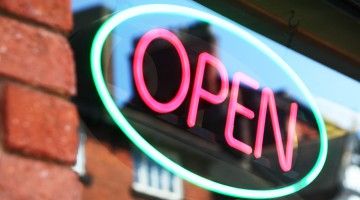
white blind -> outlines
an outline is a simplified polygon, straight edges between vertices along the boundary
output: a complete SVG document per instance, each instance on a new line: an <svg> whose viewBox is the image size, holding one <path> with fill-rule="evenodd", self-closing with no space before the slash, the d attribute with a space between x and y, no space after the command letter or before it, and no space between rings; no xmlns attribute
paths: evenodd
<svg viewBox="0 0 360 200"><path fill-rule="evenodd" d="M146 156L138 150L133 150L134 170L133 174L134 174L132 187L136 192L144 194L162 199L173 200L178 200L183 199L183 184L181 179L163 168L153 161Z"/></svg>

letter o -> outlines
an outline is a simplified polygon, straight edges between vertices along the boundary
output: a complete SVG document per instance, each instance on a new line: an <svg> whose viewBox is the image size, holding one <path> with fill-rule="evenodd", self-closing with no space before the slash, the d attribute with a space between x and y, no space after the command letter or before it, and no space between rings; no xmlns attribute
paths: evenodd
<svg viewBox="0 0 360 200"><path fill-rule="evenodd" d="M161 113L168 113L173 111L177 109L181 104L185 98L189 87L190 81L190 66L188 56L184 46L178 37L173 33L165 29L161 28L157 28L147 32L142 36L137 45L135 50L133 64L133 72L136 88L140 96L146 105L151 109L156 112ZM154 40L160 38L166 40L172 44L175 48L180 58L181 64L181 69L182 73L180 86L174 98L169 101L165 103L159 102L152 97L147 88L144 80L143 71L143 61L146 50L150 43Z"/></svg>

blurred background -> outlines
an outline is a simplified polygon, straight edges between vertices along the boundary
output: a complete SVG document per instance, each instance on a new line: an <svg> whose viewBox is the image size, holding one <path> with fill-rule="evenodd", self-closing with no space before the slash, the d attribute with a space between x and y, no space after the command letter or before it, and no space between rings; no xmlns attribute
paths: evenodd
<svg viewBox="0 0 360 200"><path fill-rule="evenodd" d="M153 15L139 17L116 28L107 39L103 49L103 71L108 88L119 108L134 127L142 131L143 137L154 144L165 155L183 166L200 175L232 186L256 189L268 189L277 188L300 180L315 163L319 149L319 133L313 114L298 88L285 73L265 59L258 59L259 52L250 46L240 46L246 43L231 33L213 25L182 16ZM129 141L105 111L91 79L89 55L94 36L101 25L114 13L138 5L157 3L166 3L186 6L210 13L238 25L276 52L304 82L314 98L325 121L329 144L328 156L324 167L318 178L306 188L282 199L313 199L360 200L360 24L360 2L355 0L287 1L248 1L236 0L214 1L201 0L197 1L183 0L178 1L164 0L149 1L145 0L74 0L72 4L75 26L70 38L76 62L78 95L73 99L81 115L80 145L76 164L73 168L79 175L85 187L82 199L233 199L228 197L202 189L170 173L140 151ZM185 128L184 117L187 108L180 107L175 113L167 115L155 114L145 107L137 94L131 77L132 53L140 37L149 29L159 26L175 32L184 44L192 66L196 64L196 56L203 51L210 52L220 58L230 75L239 70L260 81L260 88L267 86L274 90L279 114L281 130L286 130L290 102L299 103L296 150L294 154L294 169L289 173L279 172L271 125L267 122L265 130L264 158L258 160L244 155L226 146L224 140L220 135L223 129L226 104L215 106L203 105L199 110L199 118L194 129ZM144 62L144 77L151 93L158 98L166 101L178 85L178 64L167 44L155 42L147 52ZM235 132L243 132L237 138L253 144L255 123L236 117ZM259 110L260 92L241 86L242 103L255 111ZM205 75L206 88L211 91L218 80L210 75ZM165 70L168 65L177 66L175 73Z"/></svg>

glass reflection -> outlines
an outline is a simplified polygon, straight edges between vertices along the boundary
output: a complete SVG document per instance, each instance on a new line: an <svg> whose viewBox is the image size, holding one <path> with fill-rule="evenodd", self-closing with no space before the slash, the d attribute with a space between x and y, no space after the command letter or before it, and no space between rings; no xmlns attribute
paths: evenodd
<svg viewBox="0 0 360 200"><path fill-rule="evenodd" d="M200 175L212 180L236 187L259 189L279 187L296 182L306 175L315 163L319 149L317 126L312 112L303 101L296 88L285 74L274 67L275 65L262 55L249 47L244 41L234 42L234 46L224 41L235 36L206 23L187 19L181 19L187 23L172 23L160 26L175 33L186 49L190 64L190 86L185 99L175 111L165 114L156 113L146 105L136 89L133 77L133 68L134 52L140 38L148 31L159 26L155 23L160 16L149 17L145 19L139 19L132 21L131 25L126 24L116 30L108 41L111 47L111 53L104 55L104 70L109 89L122 112L134 127L142 133L143 137L169 157L166 152L177 152L183 166ZM293 150L292 167L290 171L285 172L280 168L273 128L272 117L267 109L261 158L255 158L253 154L248 155L231 147L225 139L224 134L229 102L229 94L224 102L215 105L201 100L197 112L196 125L190 128L187 124L187 120L198 59L201 52L206 52L220 59L224 64L229 75L229 87L231 88L233 74L237 71L241 71L259 81L261 87L257 90L240 83L238 103L255 112L255 117L251 120L236 113L234 124L234 138L254 148L262 95L261 91L265 86L271 87L274 93L283 148L286 146L290 109L291 103L296 102L298 107L295 130L296 136L293 141L294 146ZM167 41L159 39L151 42L146 51L143 63L143 69L144 79L148 90L153 98L160 102L167 102L172 99L177 92L181 81L181 63L176 49ZM214 94L219 93L221 82L216 68L207 66L205 71L202 88ZM131 41L130 45L124 41Z"/></svg>

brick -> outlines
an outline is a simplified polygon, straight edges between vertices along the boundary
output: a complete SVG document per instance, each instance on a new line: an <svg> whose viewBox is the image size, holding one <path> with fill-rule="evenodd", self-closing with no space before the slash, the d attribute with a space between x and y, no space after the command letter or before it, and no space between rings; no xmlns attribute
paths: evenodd
<svg viewBox="0 0 360 200"><path fill-rule="evenodd" d="M68 167L61 166L54 164L26 158L8 153L0 150L0 199L13 200L59 200L57 199L66 200L78 200L82 199L83 186L78 180L77 175Z"/></svg>
<svg viewBox="0 0 360 200"><path fill-rule="evenodd" d="M8 149L20 152L24 154L49 159L56 160L64 163L75 164L77 150L79 139L77 133L77 129L79 125L78 113L75 106L71 103L61 98L15 84L8 83L3 87L4 109L3 115L4 131L4 139L5 145Z"/></svg>
<svg viewBox="0 0 360 200"><path fill-rule="evenodd" d="M212 194L211 192L199 187L192 184L186 181L183 181L184 185L185 199L198 199L207 200L214 199Z"/></svg>
<svg viewBox="0 0 360 200"><path fill-rule="evenodd" d="M0 76L5 76L19 80L35 86L39 86L61 94L72 95L76 94L76 86L75 65L71 48L66 38L61 35L50 32L44 29L35 27L21 23L15 20L0 15Z"/></svg>
<svg viewBox="0 0 360 200"><path fill-rule="evenodd" d="M29 19L34 21L66 32L70 32L72 30L73 24L71 5L71 0L19 0L0 0L0 8L8 12L16 15L23 18Z"/></svg>
<svg viewBox="0 0 360 200"><path fill-rule="evenodd" d="M119 157L111 152L105 145L100 143L92 138L88 138L86 145L86 165L88 173L93 177L93 182L90 186L85 188L83 193L84 199L89 200L97 200L101 199L108 200L128 200L137 199L132 197L131 191L132 177L132 166L126 165L131 163L130 157L130 153L125 150L116 150L119 152L116 154L123 154ZM125 161L121 159L126 159Z"/></svg>

